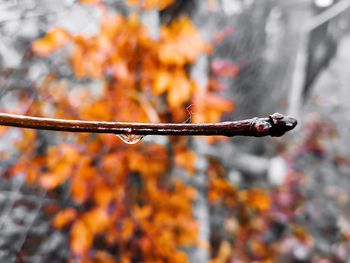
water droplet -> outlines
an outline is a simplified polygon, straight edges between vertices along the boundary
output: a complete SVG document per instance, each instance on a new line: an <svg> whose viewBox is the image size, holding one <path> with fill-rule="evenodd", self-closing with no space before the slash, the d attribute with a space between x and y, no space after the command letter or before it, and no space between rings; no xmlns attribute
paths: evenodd
<svg viewBox="0 0 350 263"><path fill-rule="evenodd" d="M115 136L118 136L121 140L127 144L135 144L142 140L144 136L143 135L127 134L118 134Z"/></svg>

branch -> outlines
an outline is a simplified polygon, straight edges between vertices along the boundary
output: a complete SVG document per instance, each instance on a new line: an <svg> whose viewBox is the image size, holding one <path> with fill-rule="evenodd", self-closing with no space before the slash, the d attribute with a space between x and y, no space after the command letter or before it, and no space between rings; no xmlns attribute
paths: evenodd
<svg viewBox="0 0 350 263"><path fill-rule="evenodd" d="M214 123L186 124L181 123L177 124L171 123L138 123L116 122L85 121L79 120L69 120L45 118L0 113L0 125L27 128L58 131L77 132L102 133L108 133L130 135L166 135L189 136L197 135L206 136L210 136L219 135L232 137L233 136L249 136L258 137L269 136L278 137L291 130L298 124L294 118L277 113L275 113L266 118L254 118L245 120Z"/></svg>

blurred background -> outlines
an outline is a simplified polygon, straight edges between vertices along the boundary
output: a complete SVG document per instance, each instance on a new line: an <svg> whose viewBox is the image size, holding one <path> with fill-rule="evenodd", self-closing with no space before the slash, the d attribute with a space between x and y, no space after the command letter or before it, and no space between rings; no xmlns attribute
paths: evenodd
<svg viewBox="0 0 350 263"><path fill-rule="evenodd" d="M349 144L350 116L350 0L165 0L73 0L59 1L37 0L0 0L0 112L68 119L141 122L214 122L268 116L276 111L297 118L299 123L296 129L280 138L253 138L245 137L223 138L189 138L150 136L143 138L123 138L127 143L113 135L77 134L0 127L0 262L307 262L349 262L350 246L350 155Z"/></svg>

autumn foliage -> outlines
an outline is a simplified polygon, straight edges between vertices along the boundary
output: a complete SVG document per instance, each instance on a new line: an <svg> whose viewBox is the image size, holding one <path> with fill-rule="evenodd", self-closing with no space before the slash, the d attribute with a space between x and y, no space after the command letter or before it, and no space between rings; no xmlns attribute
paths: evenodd
<svg viewBox="0 0 350 263"><path fill-rule="evenodd" d="M188 147L188 139L171 138L171 143L157 144L150 141L133 145L126 145L114 135L79 134L74 136L60 133L58 143L52 143L40 152L33 142L41 140L39 133L25 129L17 146L23 154L11 173L25 172L28 183L37 184L51 192L68 187L73 205L60 207L53 219L52 224L56 229L69 232L69 244L73 257L78 257L86 262L186 262L187 256L183 248L200 245L198 238L198 224L192 216L192 203L198 192L174 176L173 171L176 167L191 175L195 175L196 153ZM188 107L194 103L196 110L192 122L219 122L223 114L233 110L233 103L217 95L217 86L211 81L208 88L199 86L189 75L188 67L194 63L200 55L209 53L211 48L201 38L188 17L181 17L169 24L161 26L159 38L152 38L136 13L125 16L107 11L99 1L80 1L85 4L93 4L103 12L99 31L94 35L88 36L70 33L60 28L53 28L41 38L33 42L32 49L37 56L47 57L56 52L67 51L69 64L77 81L96 79L102 84L98 92L82 85L75 87L72 82L57 77L55 72L45 77L38 90L37 99L27 111L29 115L76 119L113 121L158 122L185 122L188 118ZM232 231L240 236L240 232L248 231L252 215L266 213L270 208L271 202L269 197L262 189L240 190L225 179L223 168L217 162L210 162L208 169L208 199L214 205L224 205L237 212L242 227ZM214 61L212 69L217 76L234 77L239 69L225 61ZM174 1L130 1L129 4L143 11L153 8L163 9ZM213 251L214 262L220 262L232 253L232 245L228 250L226 240L217 251ZM251 248L263 258L266 252L260 243L253 243ZM234 245L239 249L241 243ZM248 234L241 235L248 238Z"/></svg>

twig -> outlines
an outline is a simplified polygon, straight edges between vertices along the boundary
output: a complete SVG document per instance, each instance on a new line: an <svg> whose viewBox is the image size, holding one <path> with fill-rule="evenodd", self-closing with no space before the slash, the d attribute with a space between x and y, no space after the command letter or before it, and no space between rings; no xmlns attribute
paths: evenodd
<svg viewBox="0 0 350 263"><path fill-rule="evenodd" d="M85 121L79 120L70 120L43 118L0 113L0 125L27 128L58 131L77 132L102 133L108 133L130 135L166 135L189 136L197 135L206 136L222 135L223 136L251 136L256 137L269 136L278 137L291 130L298 124L294 118L277 113L273 114L266 118L254 118L245 120L214 123L186 124L162 123L138 123L116 122Z"/></svg>

